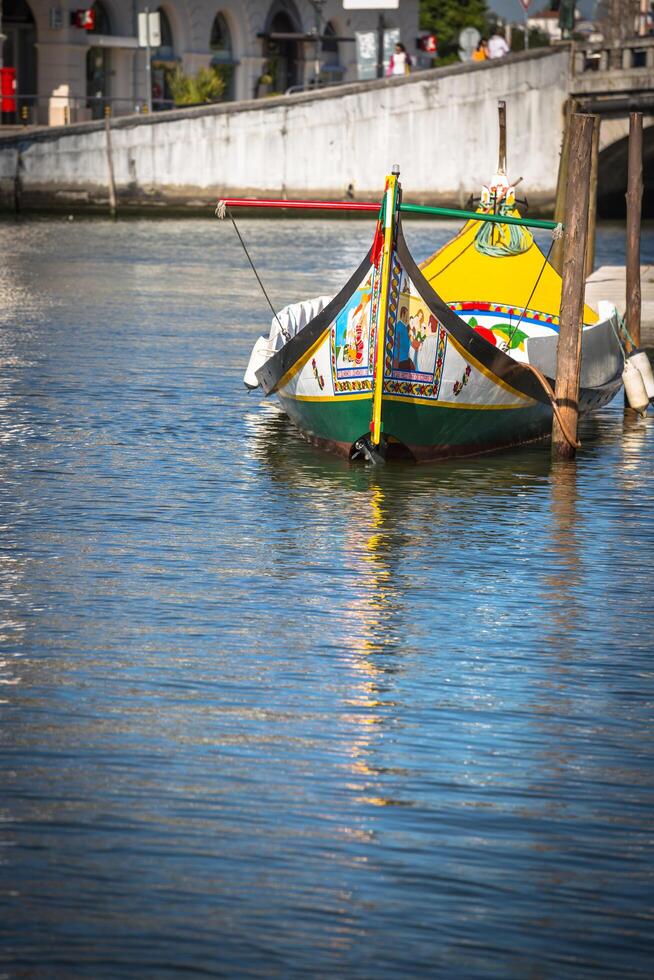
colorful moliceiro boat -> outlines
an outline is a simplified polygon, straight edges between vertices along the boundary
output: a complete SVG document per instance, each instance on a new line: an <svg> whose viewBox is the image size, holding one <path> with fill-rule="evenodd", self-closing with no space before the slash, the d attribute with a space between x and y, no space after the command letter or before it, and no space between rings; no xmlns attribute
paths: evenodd
<svg viewBox="0 0 654 980"><path fill-rule="evenodd" d="M402 229L402 211L427 209L402 204L396 172L388 178L373 245L354 274L334 298L321 297L288 306L273 319L269 336L256 341L244 380L251 388L260 385L267 396L276 394L283 409L308 440L349 458L364 457L375 462L395 457L425 461L483 453L544 439L552 432L552 390L555 382L561 279L534 242L515 208L512 188L487 192L479 209L452 241L419 267L409 252ZM607 303L600 315L584 307L580 414L606 404L619 390L624 358L617 338L614 307ZM497 224L498 196L503 223Z"/></svg>

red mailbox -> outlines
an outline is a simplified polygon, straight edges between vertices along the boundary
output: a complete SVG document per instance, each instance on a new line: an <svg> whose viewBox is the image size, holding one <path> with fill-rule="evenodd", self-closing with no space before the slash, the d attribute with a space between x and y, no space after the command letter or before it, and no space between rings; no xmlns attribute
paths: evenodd
<svg viewBox="0 0 654 980"><path fill-rule="evenodd" d="M3 113L11 113L16 111L16 69L13 67L2 67L0 70L0 108Z"/></svg>

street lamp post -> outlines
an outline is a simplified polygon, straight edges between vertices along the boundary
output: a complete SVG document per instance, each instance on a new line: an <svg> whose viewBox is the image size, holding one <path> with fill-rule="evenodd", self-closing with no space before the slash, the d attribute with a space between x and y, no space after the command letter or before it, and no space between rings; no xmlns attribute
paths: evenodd
<svg viewBox="0 0 654 980"><path fill-rule="evenodd" d="M316 19L315 26L315 32L316 36L315 43L314 66L315 84L317 88L320 70L321 37L323 33L323 12L326 0L308 0L314 10Z"/></svg>
<svg viewBox="0 0 654 980"><path fill-rule="evenodd" d="M150 11L148 6L145 7L146 29L146 78L147 108L148 114L152 115L152 91L151 68L150 28Z"/></svg>

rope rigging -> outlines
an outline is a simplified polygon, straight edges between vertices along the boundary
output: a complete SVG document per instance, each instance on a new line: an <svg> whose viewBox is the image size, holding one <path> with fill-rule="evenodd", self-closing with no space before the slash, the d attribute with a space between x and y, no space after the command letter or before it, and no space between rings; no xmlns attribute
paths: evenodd
<svg viewBox="0 0 654 980"><path fill-rule="evenodd" d="M246 256L276 321L279 326L280 330L286 341L290 340L291 336L287 329L282 325L277 312L274 308L254 264L239 230L232 213L225 201L220 200L217 205L215 212L216 217L220 220L224 220L225 216L229 216Z"/></svg>

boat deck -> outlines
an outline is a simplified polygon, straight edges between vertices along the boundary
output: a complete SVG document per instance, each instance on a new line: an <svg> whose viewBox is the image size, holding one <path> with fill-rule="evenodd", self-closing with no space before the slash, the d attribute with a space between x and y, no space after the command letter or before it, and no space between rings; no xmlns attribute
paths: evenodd
<svg viewBox="0 0 654 980"><path fill-rule="evenodd" d="M626 303L626 270L624 266L603 266L598 269L588 278L586 286L586 302L595 308L598 300L603 299L611 301L616 305L620 313L624 315ZM641 324L641 343L648 347L654 347L654 266L650 265L641 266L641 295L642 301Z"/></svg>

